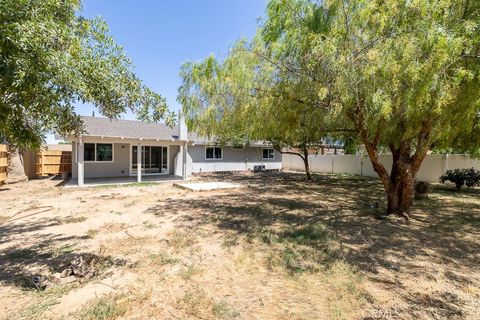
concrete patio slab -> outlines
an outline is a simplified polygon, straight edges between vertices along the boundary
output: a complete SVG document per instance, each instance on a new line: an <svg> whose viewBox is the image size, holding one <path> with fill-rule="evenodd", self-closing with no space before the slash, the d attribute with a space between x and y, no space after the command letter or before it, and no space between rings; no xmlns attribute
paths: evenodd
<svg viewBox="0 0 480 320"><path fill-rule="evenodd" d="M231 189L243 187L243 185L235 183L219 182L177 182L179 183L174 183L174 186L193 191L206 191L224 189Z"/></svg>
<svg viewBox="0 0 480 320"><path fill-rule="evenodd" d="M84 183L84 187L100 186L111 185L117 185L136 184L137 180L136 176L130 176L126 177L116 177L94 178L85 178ZM147 176L142 176L142 183L160 183L171 182L184 181L181 176L169 175L155 175L151 176L145 175ZM73 178L65 183L65 187L78 187L78 180Z"/></svg>

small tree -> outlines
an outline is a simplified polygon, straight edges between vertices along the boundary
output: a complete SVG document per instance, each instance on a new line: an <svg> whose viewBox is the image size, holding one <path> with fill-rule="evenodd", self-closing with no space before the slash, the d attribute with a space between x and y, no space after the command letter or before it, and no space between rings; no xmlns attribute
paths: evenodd
<svg viewBox="0 0 480 320"><path fill-rule="evenodd" d="M322 140L324 133L318 130L316 126L307 125L306 121L297 125L293 135L290 135L279 127L277 130L266 133L266 139L271 142L275 149L282 154L288 154L297 156L301 158L303 162L307 180L311 182L312 178L309 160L309 155L312 150L318 150L322 144ZM309 119L315 120L315 117ZM275 125L279 124L275 121Z"/></svg>
<svg viewBox="0 0 480 320"><path fill-rule="evenodd" d="M26 146L37 148L41 145L45 132L51 130L61 134L82 133L82 122L74 112L73 103L77 101L94 103L103 115L113 118L128 110L134 111L140 119L155 121L165 118L168 123L172 123L173 119L172 114L168 112L165 99L144 86L132 71L132 65L121 47L117 45L109 34L107 24L101 19L90 20L78 15L80 0L2 0L0 7L0 141L5 139L11 143L21 147Z"/></svg>

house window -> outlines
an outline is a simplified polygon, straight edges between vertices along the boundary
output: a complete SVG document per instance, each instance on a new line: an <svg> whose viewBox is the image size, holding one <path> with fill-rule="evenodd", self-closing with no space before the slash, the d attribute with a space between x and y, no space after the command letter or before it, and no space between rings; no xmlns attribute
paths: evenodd
<svg viewBox="0 0 480 320"><path fill-rule="evenodd" d="M95 144L93 143L85 143L84 146L84 161L95 161Z"/></svg>
<svg viewBox="0 0 480 320"><path fill-rule="evenodd" d="M265 159L273 159L275 158L275 154L274 149L270 148L265 148L261 151L263 151L262 158Z"/></svg>
<svg viewBox="0 0 480 320"><path fill-rule="evenodd" d="M84 143L84 161L93 162L113 162L113 144L95 143Z"/></svg>
<svg viewBox="0 0 480 320"><path fill-rule="evenodd" d="M102 144L98 143L100 144L96 144L96 161L113 161L113 145L111 144Z"/></svg>
<svg viewBox="0 0 480 320"><path fill-rule="evenodd" d="M206 147L205 151L205 155L206 159L222 159L222 148L218 147Z"/></svg>

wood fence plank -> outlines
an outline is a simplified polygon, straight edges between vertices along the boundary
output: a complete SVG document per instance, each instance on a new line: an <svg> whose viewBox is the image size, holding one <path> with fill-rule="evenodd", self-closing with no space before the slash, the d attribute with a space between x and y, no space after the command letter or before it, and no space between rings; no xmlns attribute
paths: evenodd
<svg viewBox="0 0 480 320"><path fill-rule="evenodd" d="M72 167L72 158L71 151L53 150L45 150L37 154L37 175L41 176L50 175L57 175L67 173L71 173Z"/></svg>
<svg viewBox="0 0 480 320"><path fill-rule="evenodd" d="M4 184L4 183L6 180L7 176L8 158L7 145L1 144L0 145L0 185Z"/></svg>

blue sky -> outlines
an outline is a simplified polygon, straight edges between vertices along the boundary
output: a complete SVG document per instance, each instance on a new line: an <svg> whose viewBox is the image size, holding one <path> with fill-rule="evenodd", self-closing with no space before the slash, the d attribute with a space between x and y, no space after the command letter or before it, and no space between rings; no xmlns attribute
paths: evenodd
<svg viewBox="0 0 480 320"><path fill-rule="evenodd" d="M123 46L128 56L132 59L136 73L149 87L166 97L171 110L177 111L180 107L176 100L177 90L181 83L178 75L180 67L184 62L200 60L212 53L219 57L223 57L235 41L243 37L251 38L254 34L257 26L257 20L264 14L266 0L185 0L181 1L163 0L84 0L81 15L90 18L100 16L109 24L110 31L117 43ZM76 112L81 115L91 115L93 111L98 114L94 106L77 104ZM125 114L122 118L129 119L135 118L133 114ZM47 138L47 143L54 143L53 138L50 134Z"/></svg>

